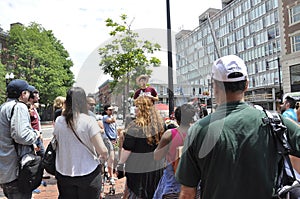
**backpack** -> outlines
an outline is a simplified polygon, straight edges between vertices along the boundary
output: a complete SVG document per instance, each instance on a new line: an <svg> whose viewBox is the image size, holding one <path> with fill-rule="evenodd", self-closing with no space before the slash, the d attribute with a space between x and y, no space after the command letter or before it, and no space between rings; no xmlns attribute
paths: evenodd
<svg viewBox="0 0 300 199"><path fill-rule="evenodd" d="M265 112L266 117L262 118L264 124L266 124L270 126L272 136L273 136L278 153L282 156L278 166L279 170L277 181L275 187L275 194L271 197L274 199L300 199L300 183L296 177L294 170L289 157L290 152L291 148L288 142L287 137L287 127L283 123L281 118L277 112L271 112L262 108L261 106L254 105L254 107ZM288 175L287 170L290 170L291 175ZM285 164L288 164L287 169Z"/></svg>

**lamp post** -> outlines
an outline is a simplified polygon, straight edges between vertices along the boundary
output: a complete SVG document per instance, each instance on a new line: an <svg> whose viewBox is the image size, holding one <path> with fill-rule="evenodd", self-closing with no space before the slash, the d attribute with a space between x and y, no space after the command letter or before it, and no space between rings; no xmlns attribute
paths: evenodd
<svg viewBox="0 0 300 199"><path fill-rule="evenodd" d="M6 81L6 87L7 87L9 83L13 78L14 80L14 75L11 71L10 75L9 73L6 73L5 77Z"/></svg>
<svg viewBox="0 0 300 199"><path fill-rule="evenodd" d="M171 33L171 29L170 10L170 5L169 0L166 0L167 18L167 37L168 55L168 88L169 106L169 115L170 119L174 111L174 101L173 84L173 75L172 52L172 46Z"/></svg>

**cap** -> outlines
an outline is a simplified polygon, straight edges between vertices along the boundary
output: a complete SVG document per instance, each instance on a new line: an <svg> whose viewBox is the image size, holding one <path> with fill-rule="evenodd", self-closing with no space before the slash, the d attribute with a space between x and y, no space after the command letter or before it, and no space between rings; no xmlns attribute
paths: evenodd
<svg viewBox="0 0 300 199"><path fill-rule="evenodd" d="M138 84L141 79L145 79L147 83L149 79L149 76L147 75L141 75L136 78L136 81Z"/></svg>
<svg viewBox="0 0 300 199"><path fill-rule="evenodd" d="M39 92L36 88L31 92L35 93L39 93Z"/></svg>
<svg viewBox="0 0 300 199"><path fill-rule="evenodd" d="M35 88L27 83L25 80L18 79L14 79L16 80L12 80L8 85L7 88L7 92L9 96L11 96L18 97L21 93L21 92L26 90L31 91L32 89L32 92Z"/></svg>
<svg viewBox="0 0 300 199"><path fill-rule="evenodd" d="M108 110L109 109L114 109L114 107L110 105L105 105L104 107L104 111Z"/></svg>
<svg viewBox="0 0 300 199"><path fill-rule="evenodd" d="M235 82L239 81L246 80L248 75L247 72L247 68L243 60L237 56L235 55L229 55L220 58L215 61L212 67L212 78L215 80L223 82Z"/></svg>
<svg viewBox="0 0 300 199"><path fill-rule="evenodd" d="M36 90L34 86L29 85L27 90L31 92L34 92Z"/></svg>

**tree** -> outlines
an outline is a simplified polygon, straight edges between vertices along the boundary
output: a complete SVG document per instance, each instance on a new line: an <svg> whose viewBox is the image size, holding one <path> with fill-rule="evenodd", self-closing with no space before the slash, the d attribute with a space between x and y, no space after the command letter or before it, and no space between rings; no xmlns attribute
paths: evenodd
<svg viewBox="0 0 300 199"><path fill-rule="evenodd" d="M40 25L33 22L28 27L18 24L11 27L8 40L8 49L3 51L2 54L9 71L13 72L16 78L27 80L32 85L36 87L40 92L41 99L40 102L48 105L52 104L54 98L60 95L64 96L68 88L72 86L74 82L74 76L70 69L73 64L69 57L69 53L64 48L61 42L57 40L51 30L46 30Z"/></svg>
<svg viewBox="0 0 300 199"><path fill-rule="evenodd" d="M135 32L131 30L131 23L127 23L127 15L125 14L120 15L121 23L118 23L113 20L109 18L105 21L107 27L111 28L110 35L114 37L113 41L98 50L101 57L100 65L102 68L105 74L109 74L113 79L111 86L111 88L119 93L121 89L125 89L122 87L127 84L126 91L123 93L126 100L129 92L130 81L131 79L134 87L136 77L142 74L147 74L149 75L153 72L147 67L151 66L159 66L161 62L158 58L154 57L147 57L147 54L152 54L156 51L160 51L160 45L154 42L154 44L147 40L143 41L139 39L139 35ZM123 116L125 116L126 109L123 106ZM119 86L115 86L118 84Z"/></svg>
<svg viewBox="0 0 300 199"><path fill-rule="evenodd" d="M5 76L6 72L5 74L5 68L3 64L1 62L1 56L0 59L0 77L4 80L0 81L0 104L4 103L6 99L6 89Z"/></svg>

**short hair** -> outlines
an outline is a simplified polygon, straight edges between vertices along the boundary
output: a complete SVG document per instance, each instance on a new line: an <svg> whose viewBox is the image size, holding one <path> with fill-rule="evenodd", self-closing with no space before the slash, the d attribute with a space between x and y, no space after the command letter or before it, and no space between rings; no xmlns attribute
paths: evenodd
<svg viewBox="0 0 300 199"><path fill-rule="evenodd" d="M293 108L294 110L296 103L295 99L289 96L288 96L284 99L290 104L290 108Z"/></svg>
<svg viewBox="0 0 300 199"><path fill-rule="evenodd" d="M231 92L244 91L246 89L247 81L248 80L244 80L235 82L223 82L216 80L214 80L214 83L220 87L224 87L226 93L227 92Z"/></svg>
<svg viewBox="0 0 300 199"><path fill-rule="evenodd" d="M182 124L186 125L191 123L192 121L193 123L193 118L195 115L196 111L195 107L190 104L183 104L183 105L176 108L175 113L175 118L180 126L180 124Z"/></svg>

